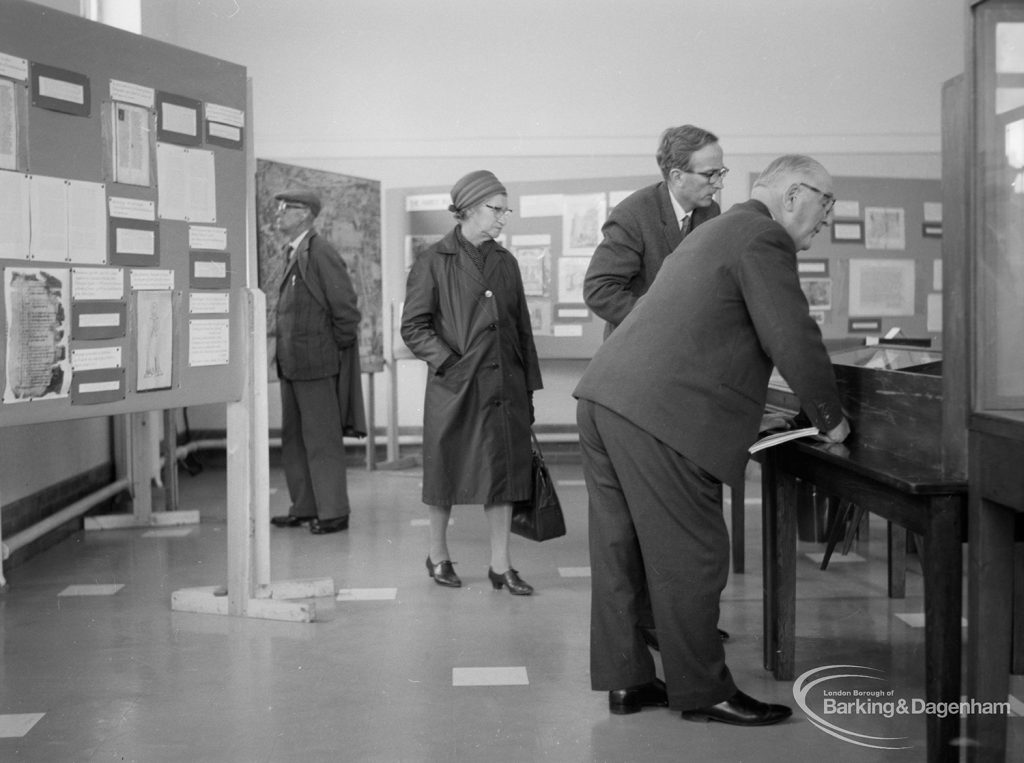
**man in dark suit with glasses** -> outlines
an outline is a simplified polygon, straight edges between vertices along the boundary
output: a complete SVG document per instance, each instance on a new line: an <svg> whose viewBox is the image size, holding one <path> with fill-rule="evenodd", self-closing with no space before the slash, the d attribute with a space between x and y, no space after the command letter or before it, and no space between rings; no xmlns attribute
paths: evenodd
<svg viewBox="0 0 1024 763"><path fill-rule="evenodd" d="M603 239L595 251L585 277L584 296L586 304L606 322L605 339L634 307L638 299L646 293L665 260L693 229L720 214L720 207L714 197L722 190L728 169L723 165L723 152L716 135L702 128L688 124L666 129L662 134L656 156L663 180L633 193L616 205L602 229ZM638 627L649 645L657 650L658 642L655 624L648 606L641 611ZM730 636L720 629L720 637L724 640Z"/></svg>
<svg viewBox="0 0 1024 763"><path fill-rule="evenodd" d="M670 706L688 719L744 725L768 725L790 717L789 707L758 701L738 690L726 665L723 643L716 631L721 597L728 575L729 541L720 503L721 484L740 480L761 423L771 370L775 365L801 401L804 412L831 442L842 442L850 432L840 402L830 360L799 283L796 257L830 221L834 198L831 176L818 162L806 156L786 155L772 162L754 183L751 198L694 231L665 262L649 291L598 350L575 390L583 469L588 491L592 596L591 619L591 688L608 691L612 713L632 713L649 706ZM649 604L657 624L665 682L656 679L654 661L636 624Z"/></svg>
<svg viewBox="0 0 1024 763"><path fill-rule="evenodd" d="M278 193L277 228L288 242L286 252L288 259L277 303L276 326L276 362L281 388L282 410L282 461L292 505L287 515L273 517L270 522L277 527L296 527L308 524L311 533L321 535L348 529L350 508L347 492L344 445L345 426L355 414L362 420L358 357L357 336L361 317L355 292L345 264L338 252L313 226L322 208L318 194L299 187Z"/></svg>
<svg viewBox="0 0 1024 763"><path fill-rule="evenodd" d="M721 213L714 196L721 191L728 170L723 164L723 152L715 135L692 124L669 128L662 134L656 156L663 180L633 193L615 206L602 228L603 239L595 251L585 277L584 298L587 305L606 322L605 337L623 320L654 280L664 260L682 241L691 230Z"/></svg>

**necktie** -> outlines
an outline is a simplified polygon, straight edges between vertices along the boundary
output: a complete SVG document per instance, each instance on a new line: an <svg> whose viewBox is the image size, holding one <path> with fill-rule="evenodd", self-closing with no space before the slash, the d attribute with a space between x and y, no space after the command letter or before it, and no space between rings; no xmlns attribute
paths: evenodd
<svg viewBox="0 0 1024 763"><path fill-rule="evenodd" d="M689 232L690 228L691 219L691 215L688 214L683 217L680 223L680 229L681 233L685 236Z"/></svg>
<svg viewBox="0 0 1024 763"><path fill-rule="evenodd" d="M291 275L292 283L294 286L295 277L293 273L293 268L295 260L292 256L294 250L293 246L289 244L284 248L283 252L285 259L285 264L283 273L283 277L286 281Z"/></svg>

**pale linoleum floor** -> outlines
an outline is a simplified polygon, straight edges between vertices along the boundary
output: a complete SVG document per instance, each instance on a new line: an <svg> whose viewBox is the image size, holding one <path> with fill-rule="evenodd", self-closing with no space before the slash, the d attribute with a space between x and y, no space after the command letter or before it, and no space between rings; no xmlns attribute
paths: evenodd
<svg viewBox="0 0 1024 763"><path fill-rule="evenodd" d="M220 457L207 453L201 475L181 474L182 509L199 509L201 524L177 528L81 532L8 572L9 590L0 596L0 761L488 761L792 761L807 753L831 762L924 760L924 716L904 713L829 714L842 734L825 733L794 703L794 682L776 682L762 667L759 486L748 481L746 574L732 574L723 596L721 626L732 634L726 653L739 687L758 698L796 707L792 720L773 727L747 728L685 722L665 708L627 716L609 715L606 694L590 691L588 673L589 568L585 492L579 465L571 459L551 464L567 516L568 536L541 545L513 537L513 563L538 592L529 598L492 590L487 579L487 526L480 507L456 507L449 541L464 587L455 591L435 585L426 575L427 530L418 469L368 472L358 465L349 468L353 515L349 532L316 537L301 529L271 531L272 579L330 578L340 595L317 598L318 622L302 624L171 611L173 590L226 583L225 474ZM869 537L825 571L803 554L798 565L797 674L838 664L871 669L870 688L882 687L898 699L924 698L922 582L912 559L905 600L887 599L884 523L875 516ZM1009 722L1010 760L1024 760L1024 732L1019 701ZM289 505L280 468L271 469L271 513L283 513ZM840 678L830 685L844 692L864 683ZM821 544L801 541L801 553L821 552Z"/></svg>

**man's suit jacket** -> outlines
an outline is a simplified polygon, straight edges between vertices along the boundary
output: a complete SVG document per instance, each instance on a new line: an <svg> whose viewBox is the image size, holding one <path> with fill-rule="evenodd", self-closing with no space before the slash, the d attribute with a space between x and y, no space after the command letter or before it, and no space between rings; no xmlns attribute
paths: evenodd
<svg viewBox="0 0 1024 763"><path fill-rule="evenodd" d="M692 232L665 263L648 293L596 353L573 394L612 409L689 459L721 482L741 484L749 446L756 438L766 399L768 379L774 363L790 385L814 425L826 432L839 424L843 416L830 360L799 284L795 243L762 203L750 199Z"/></svg>
<svg viewBox="0 0 1024 763"><path fill-rule="evenodd" d="M661 182L638 190L616 205L602 229L603 240L594 253L584 281L584 298L586 303L598 316L607 321L605 336L626 317L641 296L646 293L666 258L684 240L666 182ZM691 230L720 213L718 203L712 203L710 207L693 209L690 224Z"/></svg>
<svg viewBox="0 0 1024 763"><path fill-rule="evenodd" d="M353 346L356 341L361 316L357 306L357 298L345 264L340 255L328 241L311 230L299 245L282 281L277 307L276 338L276 357L279 374L289 380L311 380L338 375L340 366L339 352Z"/></svg>

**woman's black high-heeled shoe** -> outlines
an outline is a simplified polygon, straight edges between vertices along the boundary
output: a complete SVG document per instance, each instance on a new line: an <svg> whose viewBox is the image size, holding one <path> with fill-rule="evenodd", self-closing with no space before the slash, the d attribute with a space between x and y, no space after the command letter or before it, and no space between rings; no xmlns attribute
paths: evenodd
<svg viewBox="0 0 1024 763"><path fill-rule="evenodd" d="M533 587L520 579L516 570L511 568L503 574L494 573L493 567L488 569L488 576L495 590L500 590L504 584L512 595L531 595L534 591Z"/></svg>
<svg viewBox="0 0 1024 763"><path fill-rule="evenodd" d="M434 564L428 555L426 561L426 565L429 576L439 585L450 587L461 587L462 583L461 580L454 571L452 562L447 560Z"/></svg>

